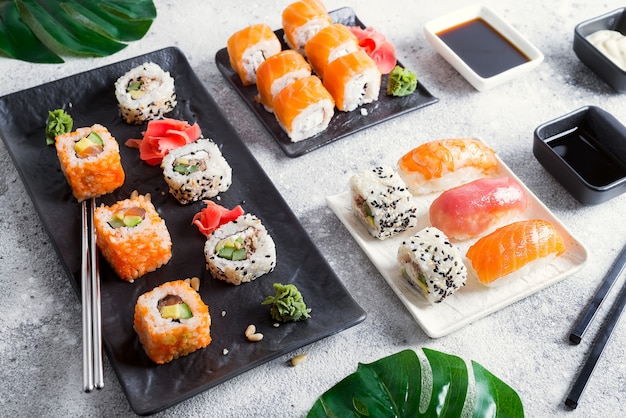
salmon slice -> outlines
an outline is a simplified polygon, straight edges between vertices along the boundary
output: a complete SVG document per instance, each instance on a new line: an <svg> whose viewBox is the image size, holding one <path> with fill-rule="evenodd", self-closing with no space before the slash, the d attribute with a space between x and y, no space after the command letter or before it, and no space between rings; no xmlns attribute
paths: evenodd
<svg viewBox="0 0 626 418"><path fill-rule="evenodd" d="M502 277L518 270L530 262L553 255L561 255L565 250L565 245L563 240L552 224L544 220L535 219L515 222L500 228L490 234L483 237L470 247L466 255L479 279L484 284L488 284Z"/></svg>
<svg viewBox="0 0 626 418"><path fill-rule="evenodd" d="M273 111L273 98L277 94L285 87L298 79L311 75L311 68L302 55L293 50L284 50L277 54L270 57L258 67L257 74L257 87L259 95L258 98L267 111Z"/></svg>
<svg viewBox="0 0 626 418"><path fill-rule="evenodd" d="M332 22L324 4L318 0L302 0L290 4L283 10L282 17L282 21L285 39L290 48L304 54L304 48L309 39L325 27L329 26Z"/></svg>
<svg viewBox="0 0 626 418"><path fill-rule="evenodd" d="M358 50L359 46L357 37L344 25L340 24L333 24L322 29L308 41L305 47L305 53L315 73L322 79L324 78L324 72L329 63L342 56Z"/></svg>
<svg viewBox="0 0 626 418"><path fill-rule="evenodd" d="M241 81L244 86L252 85L256 83L256 72L261 63L265 61L267 58L280 52L282 48L280 41L276 35L267 24L253 24L231 35L227 42L227 49L230 65L239 76Z"/></svg>

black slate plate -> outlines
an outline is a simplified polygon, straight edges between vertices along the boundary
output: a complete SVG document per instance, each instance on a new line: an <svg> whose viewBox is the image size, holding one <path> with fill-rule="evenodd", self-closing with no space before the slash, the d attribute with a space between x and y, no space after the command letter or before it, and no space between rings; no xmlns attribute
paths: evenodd
<svg viewBox="0 0 626 418"><path fill-rule="evenodd" d="M60 168L54 147L45 145L44 130L48 110L69 106L77 128L99 122L107 127L120 143L122 163L126 173L126 182L118 191L97 200L107 204L128 197L133 190L151 194L153 202L169 228L173 243L173 257L167 265L131 283L120 280L105 262L101 263L103 337L105 349L132 408L137 414L146 415L160 411L279 356L355 325L365 319L365 313L348 293L279 193L196 76L182 52L175 48L167 48L0 98L0 133L76 291L80 285L80 206L73 197ZM191 222L192 216L205 206L201 203L183 206L170 196L160 170L140 161L138 151L122 144L129 138L140 138L145 126L129 126L118 115L113 85L117 78L130 69L148 61L155 62L175 77L178 105L169 117L199 123L204 136L214 138L233 170L233 184L227 192L222 194L219 203L229 208L241 203L246 212L256 214L263 222L274 239L277 247L277 267L273 272L251 283L235 286L214 279L206 272L203 254L204 237ZM133 329L133 309L138 296L167 281L193 276L201 277L200 294L209 307L212 317L212 342L209 347L165 365L156 365L147 358ZM305 321L273 327L268 308L260 303L266 296L274 293L273 282L294 283L301 291L313 317ZM250 323L266 336L260 343L249 343L242 334ZM80 376L76 376L77 391L81 384Z"/></svg>
<svg viewBox="0 0 626 418"><path fill-rule="evenodd" d="M366 115L361 114L360 109L350 112L341 112L336 110L332 120L326 130L310 138L294 143L282 129L276 120L274 114L266 111L263 106L255 100L257 89L255 85L249 86L243 86L238 75L234 71L230 65L227 49L223 48L217 52L215 57L218 68L226 79L263 124L288 157L297 157L352 134L385 121L438 102L437 98L431 95L418 78L418 87L413 94L403 97L392 97L386 95L386 88L389 76L384 74L381 85L381 90L378 101L362 106L367 111ZM329 13L333 22L351 26L365 27L351 8L345 7ZM274 31L283 44L283 49L288 48L283 39L284 31L281 29ZM399 60L398 65L404 66Z"/></svg>

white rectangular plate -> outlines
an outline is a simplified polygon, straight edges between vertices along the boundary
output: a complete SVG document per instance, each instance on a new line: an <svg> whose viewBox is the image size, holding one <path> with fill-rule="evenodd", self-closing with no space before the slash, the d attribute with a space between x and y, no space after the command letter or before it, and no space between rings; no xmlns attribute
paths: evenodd
<svg viewBox="0 0 626 418"><path fill-rule="evenodd" d="M529 208L519 219L543 219L552 223L562 236L566 245L566 252L547 263L530 263L522 269L496 282L498 286L486 287L470 274L465 287L438 304L430 304L403 276L396 258L397 251L401 242L419 230L430 225L428 211L431 203L440 193L414 197L419 221L416 227L392 238L381 241L369 235L365 228L351 212L351 193L347 192L327 197L328 204L372 262L427 335L436 338L446 335L547 287L563 279L579 270L587 260L587 250L565 227L554 215L512 172L498 157L498 173L496 177L509 176L518 181L528 194ZM464 255L477 238L455 243Z"/></svg>

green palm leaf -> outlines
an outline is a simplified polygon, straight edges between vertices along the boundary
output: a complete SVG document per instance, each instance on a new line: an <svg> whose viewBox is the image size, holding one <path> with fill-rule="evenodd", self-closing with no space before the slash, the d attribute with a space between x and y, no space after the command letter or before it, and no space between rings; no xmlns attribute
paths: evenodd
<svg viewBox="0 0 626 418"><path fill-rule="evenodd" d="M424 348L424 365L413 350L405 350L368 364L359 364L356 372L346 377L326 392L316 401L307 418L344 417L362 418L367 417L388 418L419 417L500 417L521 418L525 416L521 400L514 390L479 364L472 361L473 378L470 383L470 375L465 361L459 357Z"/></svg>
<svg viewBox="0 0 626 418"><path fill-rule="evenodd" d="M116 53L125 47L126 43L141 39L147 32L156 16L156 8L151 0L24 0L4 1L0 0L0 52L9 57L24 61L39 63L59 63L64 61L59 54L86 56L106 56Z"/></svg>

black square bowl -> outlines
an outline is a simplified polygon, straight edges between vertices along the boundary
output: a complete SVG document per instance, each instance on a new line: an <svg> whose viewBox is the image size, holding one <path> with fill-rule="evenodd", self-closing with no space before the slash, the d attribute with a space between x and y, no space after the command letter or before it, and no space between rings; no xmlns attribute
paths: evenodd
<svg viewBox="0 0 626 418"><path fill-rule="evenodd" d="M626 191L626 128L613 116L599 107L586 106L537 127L534 133L533 152L534 156L553 177L580 202L585 205L599 204L615 197Z"/></svg>
<svg viewBox="0 0 626 418"><path fill-rule="evenodd" d="M586 37L600 30L611 30L619 32L626 36L626 7L624 7L586 21L579 24L575 27L574 34L573 49L580 60L603 80L618 92L622 93L626 92L626 72L616 64L589 41Z"/></svg>

